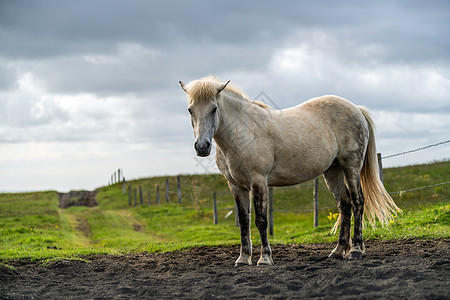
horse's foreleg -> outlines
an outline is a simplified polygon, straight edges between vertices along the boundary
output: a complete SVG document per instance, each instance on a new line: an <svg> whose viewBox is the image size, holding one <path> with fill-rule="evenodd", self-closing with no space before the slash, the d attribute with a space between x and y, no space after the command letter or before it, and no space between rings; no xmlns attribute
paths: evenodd
<svg viewBox="0 0 450 300"><path fill-rule="evenodd" d="M241 239L241 243L240 256L236 261L235 266L239 266L250 265L252 264L251 258L252 254L252 246L250 236L250 205L249 192L245 190L240 189L230 183L229 182L230 189L234 197L238 211L239 223L240 227Z"/></svg>
<svg viewBox="0 0 450 300"><path fill-rule="evenodd" d="M258 266L267 265L273 265L272 254L268 239L267 230L267 184L252 184L252 194L256 213L255 220L256 225L260 233L261 243L261 256L257 264Z"/></svg>

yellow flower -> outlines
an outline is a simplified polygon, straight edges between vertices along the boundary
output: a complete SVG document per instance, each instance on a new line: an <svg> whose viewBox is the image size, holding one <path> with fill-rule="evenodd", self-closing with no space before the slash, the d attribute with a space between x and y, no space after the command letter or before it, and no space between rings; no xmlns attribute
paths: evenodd
<svg viewBox="0 0 450 300"><path fill-rule="evenodd" d="M55 229L58 229L60 227L57 225L55 225Z"/></svg>
<svg viewBox="0 0 450 300"><path fill-rule="evenodd" d="M336 219L338 218L340 214L339 213L335 213L334 215L333 213L333 218Z"/></svg>
<svg viewBox="0 0 450 300"><path fill-rule="evenodd" d="M393 224L395 222L392 220L388 223Z"/></svg>
<svg viewBox="0 0 450 300"><path fill-rule="evenodd" d="M333 216L331 212L328 213L330 214L326 217L330 220L330 222Z"/></svg>

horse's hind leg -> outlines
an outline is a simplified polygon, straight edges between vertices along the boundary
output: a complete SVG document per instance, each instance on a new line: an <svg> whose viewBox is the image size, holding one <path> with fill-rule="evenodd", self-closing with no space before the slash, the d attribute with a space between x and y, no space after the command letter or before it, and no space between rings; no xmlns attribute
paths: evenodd
<svg viewBox="0 0 450 300"><path fill-rule="evenodd" d="M261 243L261 256L257 264L258 266L267 265L273 265L272 254L268 239L267 232L267 224L268 226L267 217L267 184L261 182L252 184L252 193L255 209L255 222L258 229L260 233Z"/></svg>
<svg viewBox="0 0 450 300"><path fill-rule="evenodd" d="M333 166L323 174L328 188L334 196L341 214L340 217L340 231L338 240L338 244L332 251L330 255L331 258L337 258L341 259L344 258L350 249L350 238L351 216L351 203L350 194L345 184L344 175L342 169L338 166Z"/></svg>
<svg viewBox="0 0 450 300"><path fill-rule="evenodd" d="M239 220L241 237L241 241L240 256L236 261L235 266L239 266L250 265L252 264L251 258L252 254L252 245L250 237L250 204L249 193L247 190L243 190L230 183L229 184L230 189L234 197L238 211Z"/></svg>
<svg viewBox="0 0 450 300"><path fill-rule="evenodd" d="M351 204L353 212L354 220L354 232L352 244L352 247L349 254L349 259L362 259L362 255L364 252L364 246L362 232L362 226L364 207L364 198L361 187L360 178L360 168L344 168L345 177L347 182L348 188L350 192L351 198Z"/></svg>
<svg viewBox="0 0 450 300"><path fill-rule="evenodd" d="M354 219L354 232L353 243L352 248L349 254L349 259L362 259L362 255L365 251L362 233L362 225L364 209L364 202L365 200L361 188L360 184L358 184L358 190L359 190L357 199L356 204L353 205Z"/></svg>

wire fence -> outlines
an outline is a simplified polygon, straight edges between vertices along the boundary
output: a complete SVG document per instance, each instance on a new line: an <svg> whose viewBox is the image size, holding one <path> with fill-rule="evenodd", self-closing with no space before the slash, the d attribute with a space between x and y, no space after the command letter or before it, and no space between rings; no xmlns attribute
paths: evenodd
<svg viewBox="0 0 450 300"><path fill-rule="evenodd" d="M418 148L402 152L394 154L389 155L382 157L382 159L386 159L390 158L407 154L423 150L433 147L439 146L448 143L450 143L450 140L445 140L447 141L444 141L433 144Z"/></svg>
<svg viewBox="0 0 450 300"><path fill-rule="evenodd" d="M445 182L439 183L437 184L429 185L417 188L408 189L400 191L394 192L393 192L388 193L392 195L396 194L400 194L401 195L406 192L409 192L421 190L429 188L431 188L443 185L450 184L450 181Z"/></svg>

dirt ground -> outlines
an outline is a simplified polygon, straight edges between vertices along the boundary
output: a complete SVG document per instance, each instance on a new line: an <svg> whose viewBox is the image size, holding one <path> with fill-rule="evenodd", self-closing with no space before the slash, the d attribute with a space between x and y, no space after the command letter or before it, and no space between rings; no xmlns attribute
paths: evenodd
<svg viewBox="0 0 450 300"><path fill-rule="evenodd" d="M429 240L411 239L391 241L366 241L366 254L361 261L332 260L327 257L334 245L328 244L300 245L276 245L272 246L275 265L270 267L249 266L237 268L233 266L239 252L239 246L225 247L203 247L171 253L145 254L137 254L121 256L101 256L87 257L89 262L78 260L65 260L43 264L39 262L21 261L9 262L13 269L0 264L0 299L128 299L162 298L193 299L210 299L214 298L231 299L259 299L263 298L278 299L303 299L307 298L334 299L450 299L450 238ZM258 257L258 250L255 246L254 265Z"/></svg>

